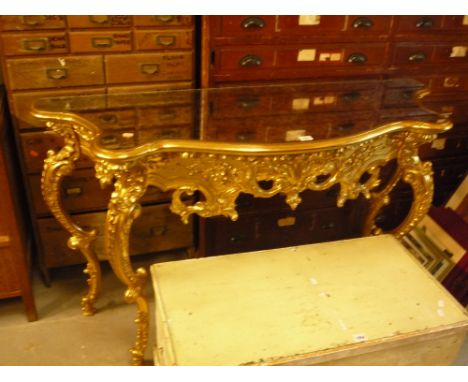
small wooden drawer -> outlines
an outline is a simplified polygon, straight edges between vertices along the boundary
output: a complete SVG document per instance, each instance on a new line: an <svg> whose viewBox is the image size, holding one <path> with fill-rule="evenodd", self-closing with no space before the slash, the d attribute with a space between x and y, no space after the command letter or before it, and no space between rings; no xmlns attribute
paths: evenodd
<svg viewBox="0 0 468 382"><path fill-rule="evenodd" d="M435 35L441 32L452 32L450 33L468 32L468 17L463 15L451 16L450 15L440 16L431 15L427 16L417 16L396 16L396 34Z"/></svg>
<svg viewBox="0 0 468 382"><path fill-rule="evenodd" d="M385 57L385 44L349 45L334 45L330 44L325 46L319 45L317 46L303 47L292 49L284 48L278 51L278 66L285 67L316 66L330 66L337 65L354 66L358 65L362 66L383 65Z"/></svg>
<svg viewBox="0 0 468 382"><path fill-rule="evenodd" d="M171 213L167 204L151 206L143 206L141 216L133 222L130 238L130 255L144 254L189 247L193 245L192 223L183 224L178 216ZM79 251L74 251L68 248L67 243L69 235L53 217L44 219L38 219L38 223L44 256L47 267L57 267L85 262L84 258ZM97 237L94 244L96 252L100 260L105 260L104 247L104 227L106 212L99 212L76 215L72 217L79 226L87 230L96 229Z"/></svg>
<svg viewBox="0 0 468 382"><path fill-rule="evenodd" d="M63 138L55 134L48 132L33 132L29 133L22 133L20 136L23 155L24 160L27 172L30 173L39 173L43 171L44 160L47 156L48 149L49 150L59 151L64 145ZM93 162L88 159L83 155L76 163L76 168L88 168L93 167Z"/></svg>
<svg viewBox="0 0 468 382"><path fill-rule="evenodd" d="M206 141L225 142L231 143L235 142L242 143L262 143L266 142L266 130L264 126L253 126L244 119L237 119L235 120L230 120L227 124L225 120L220 120L212 121L204 131L202 139Z"/></svg>
<svg viewBox="0 0 468 382"><path fill-rule="evenodd" d="M275 23L276 25L276 16L253 15L255 16L220 16L216 18L219 20L219 29L218 36L227 37L237 37L257 35L265 37L272 36L276 33Z"/></svg>
<svg viewBox="0 0 468 382"><path fill-rule="evenodd" d="M20 33L14 33L2 34L3 46L3 51L6 56L27 55L53 54L58 53L68 53L69 50L67 38L65 33L50 33L36 33L32 34Z"/></svg>
<svg viewBox="0 0 468 382"><path fill-rule="evenodd" d="M97 88L80 88L82 89L68 90L56 90L40 92L31 92L13 93L12 98L13 98L12 113L16 126L21 129L28 128L28 129L35 128L43 129L46 122L42 119L37 119L31 115L31 108L34 103L41 98L83 95L104 94L106 90ZM97 107L100 105L94 105Z"/></svg>
<svg viewBox="0 0 468 382"><path fill-rule="evenodd" d="M185 49L191 49L193 46L193 30L177 30L171 29L169 30L158 31L152 30L139 30L135 32L135 49L140 51L151 50L162 50Z"/></svg>
<svg viewBox="0 0 468 382"><path fill-rule="evenodd" d="M449 43L427 44L412 44L402 43L396 44L393 56L393 64L397 66L407 67L405 68L433 65L441 65L452 64L450 65L468 64L468 43ZM445 66L442 70L448 70Z"/></svg>
<svg viewBox="0 0 468 382"><path fill-rule="evenodd" d="M224 218L216 218L207 220L207 229L210 234L207 247L208 255L215 255L290 246L294 245L335 240L358 235L362 223L356 219L350 208L302 209L292 211L286 208L275 208L274 210L264 211L260 213L248 213L242 214L236 223ZM352 230L347 229L352 221L354 225Z"/></svg>
<svg viewBox="0 0 468 382"><path fill-rule="evenodd" d="M99 127L104 130L120 130L130 128L134 128L137 124L137 117L136 112L133 108L123 109L113 109L106 107L106 111L80 113L81 116L90 121Z"/></svg>
<svg viewBox="0 0 468 382"><path fill-rule="evenodd" d="M131 26L132 22L131 16L109 15L77 15L75 16L67 16L68 24L70 28L96 28L119 27L127 27Z"/></svg>
<svg viewBox="0 0 468 382"><path fill-rule="evenodd" d="M61 196L65 210L72 213L106 209L111 196L112 187L101 188L99 182L95 176L95 171L92 169L81 169L75 170L72 176L64 177L61 188ZM29 181L33 194L33 200L36 214L41 216L50 215L50 211L44 201L40 189L41 179L41 175L29 175ZM167 201L169 197L169 193L165 193L154 187L150 187L140 202L145 203Z"/></svg>
<svg viewBox="0 0 468 382"><path fill-rule="evenodd" d="M98 85L104 83L104 74L101 56L65 56L67 57L47 58L15 59L5 60L11 88L19 90L24 89L57 88L68 86L75 86Z"/></svg>
<svg viewBox="0 0 468 382"><path fill-rule="evenodd" d="M290 113L313 112L321 112L329 110L335 111L342 110L357 110L376 106L379 101L376 89L357 89L350 88L350 90L339 91L334 89L318 91L303 91L299 90L293 94L289 94L282 97L273 97L272 110L279 112Z"/></svg>
<svg viewBox="0 0 468 382"><path fill-rule="evenodd" d="M192 25L193 21L193 16L168 15L141 15L137 16L133 16L134 20L134 26L156 26L160 27L169 26L187 26Z"/></svg>
<svg viewBox="0 0 468 382"><path fill-rule="evenodd" d="M66 211L71 212L89 211L91 210L102 209L106 207L110 198L111 187L101 188L99 182L95 177L94 169L83 169L75 170L72 176L65 177L63 180L61 190L63 204ZM42 216L51 214L43 198L41 190L41 175L31 175L29 178L30 187L32 191L35 213Z"/></svg>
<svg viewBox="0 0 468 382"><path fill-rule="evenodd" d="M428 33L442 29L443 16L422 16L413 15L409 16L396 16L396 29L397 33L403 32L410 33L408 32L422 34Z"/></svg>
<svg viewBox="0 0 468 382"><path fill-rule="evenodd" d="M166 126L184 124L193 124L193 107L190 105L185 106L179 105L174 106L156 108L146 108L138 110L138 126L141 128L147 128L155 126Z"/></svg>
<svg viewBox="0 0 468 382"><path fill-rule="evenodd" d="M300 35L301 40L305 38L318 39L329 39L335 37L344 37L347 35L364 37L367 35L375 39L384 37L390 31L391 16L357 16L359 15L351 16L304 15L300 16L278 16L278 24L277 31L283 35Z"/></svg>
<svg viewBox="0 0 468 382"><path fill-rule="evenodd" d="M1 16L1 26L2 30L24 30L47 29L65 29L66 25L65 20L65 16L47 15L27 15L25 16Z"/></svg>
<svg viewBox="0 0 468 382"><path fill-rule="evenodd" d="M229 117L243 117L260 115L264 115L270 113L272 100L270 95L258 94L253 90L241 90L235 95L218 93L214 92L212 95L212 99L209 100L210 104L210 115L216 118Z"/></svg>
<svg viewBox="0 0 468 382"><path fill-rule="evenodd" d="M138 132L138 144L140 145L153 142L157 140L172 139L189 139L193 138L193 125L186 125L184 126L163 126L151 128L139 129Z"/></svg>
<svg viewBox="0 0 468 382"><path fill-rule="evenodd" d="M106 149L113 150L131 148L136 146L136 141L137 137L134 128L130 128L118 130L114 128L110 128L106 129L103 129L99 138L99 145Z"/></svg>
<svg viewBox="0 0 468 382"><path fill-rule="evenodd" d="M219 48L215 52L214 78L219 81L262 80L298 78L309 78L314 75L356 74L377 73L382 71L387 49L385 44L321 44L305 45L299 47L281 46L275 46L269 47L247 46L228 48Z"/></svg>
<svg viewBox="0 0 468 382"><path fill-rule="evenodd" d="M109 31L103 32L102 31L70 32L70 39L71 51L75 53L110 52L124 52L132 50L132 33L127 31L113 31Z"/></svg>
<svg viewBox="0 0 468 382"><path fill-rule="evenodd" d="M192 79L193 69L191 52L184 52L168 53L139 54L131 55L110 55L105 57L105 64L107 76L107 83L112 84L134 82L186 81Z"/></svg>

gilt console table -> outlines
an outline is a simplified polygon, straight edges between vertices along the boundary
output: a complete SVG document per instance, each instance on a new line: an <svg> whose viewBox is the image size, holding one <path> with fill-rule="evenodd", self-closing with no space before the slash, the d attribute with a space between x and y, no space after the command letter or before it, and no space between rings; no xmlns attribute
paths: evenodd
<svg viewBox="0 0 468 382"><path fill-rule="evenodd" d="M97 232L85 230L74 222L62 207L60 187L62 179L73 172L76 163L83 155L94 162L96 175L102 186L113 186L105 224L105 254L115 274L126 285L125 302L137 304L137 332L136 341L131 351L133 364L141 365L148 340L149 320L148 303L142 291L148 276L144 268L133 269L129 256L129 235L133 221L139 216L140 200L151 185L172 192L171 210L187 223L191 214L207 217L222 215L237 220L235 202L240 193L247 193L260 198L268 198L278 194L284 195L286 203L294 210L301 202L301 192L305 190L322 191L339 184L337 207L361 195L369 199L370 207L365 223L363 235L383 233L374 221L382 207L390 202L390 193L401 180L413 189L413 203L404 221L391 232L397 237L404 235L426 214L431 203L433 192L431 163L421 161L418 155L419 146L433 141L437 134L452 128L447 117L421 107L421 99L428 93L413 80L369 80L365 81L320 82L296 84L150 92L137 94L90 95L42 99L32 106L34 116L46 120L50 131L63 137L64 145L59 151L48 151L42 178L42 190L46 203L56 218L70 234L69 247L81 251L87 259L88 290L81 303L83 315L92 315L100 287L100 265L93 247ZM117 110L131 110L136 119L134 129L118 131L119 137L125 144L109 146L105 136L111 131L95 117L100 111L110 113ZM138 118L147 118L155 107L161 110L158 125L150 130L139 128ZM407 104L389 107L386 102L387 93L396 89L406 92ZM390 160L397 164L392 175L383 179L381 170ZM357 114L360 123L348 125L342 123L343 119ZM189 114L191 123L177 124L178 117Z"/></svg>

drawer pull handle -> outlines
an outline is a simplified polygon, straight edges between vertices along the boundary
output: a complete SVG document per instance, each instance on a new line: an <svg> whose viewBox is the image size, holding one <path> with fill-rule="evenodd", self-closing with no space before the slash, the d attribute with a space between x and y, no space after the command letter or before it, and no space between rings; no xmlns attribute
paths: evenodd
<svg viewBox="0 0 468 382"><path fill-rule="evenodd" d="M353 102L357 100L361 97L361 94L357 91L351 91L353 92L346 93L342 95L342 99L347 102Z"/></svg>
<svg viewBox="0 0 468 382"><path fill-rule="evenodd" d="M89 16L89 19L91 23L98 24L100 25L105 24L109 22L109 16L95 15L96 16L91 15L93 16Z"/></svg>
<svg viewBox="0 0 468 382"><path fill-rule="evenodd" d="M321 228L322 230L326 230L333 229L335 227L335 223L333 222L328 222L323 224L322 223Z"/></svg>
<svg viewBox="0 0 468 382"><path fill-rule="evenodd" d="M45 17L43 16L21 16L21 23L30 26L35 26L39 25L44 24L45 20Z"/></svg>
<svg viewBox="0 0 468 382"><path fill-rule="evenodd" d="M159 64L141 64L140 69L141 73L145 74L149 74L151 75L159 73Z"/></svg>
<svg viewBox="0 0 468 382"><path fill-rule="evenodd" d="M66 196L77 196L81 195L83 191L82 187L68 187L70 188L66 188L65 191Z"/></svg>
<svg viewBox="0 0 468 382"><path fill-rule="evenodd" d="M338 126L338 131L346 131L351 129L356 125L352 122L346 122Z"/></svg>
<svg viewBox="0 0 468 382"><path fill-rule="evenodd" d="M247 131L248 132L239 132L236 136L237 141L242 142L246 142L251 141L255 138L255 134L256 133Z"/></svg>
<svg viewBox="0 0 468 382"><path fill-rule="evenodd" d="M352 26L355 28L369 28L373 27L374 24L372 20L366 17L360 17L356 19L353 22Z"/></svg>
<svg viewBox="0 0 468 382"><path fill-rule="evenodd" d="M158 35L156 38L156 45L164 46L166 47L175 45L176 41L176 36L174 35Z"/></svg>
<svg viewBox="0 0 468 382"><path fill-rule="evenodd" d="M47 69L46 72L48 78L55 80L66 79L68 76L68 70L65 68L57 68L55 69Z"/></svg>
<svg viewBox="0 0 468 382"><path fill-rule="evenodd" d="M249 67L260 66L262 63L262 59L259 57L255 55L246 55L239 61L240 66L245 67Z"/></svg>
<svg viewBox="0 0 468 382"><path fill-rule="evenodd" d="M102 114L103 115L99 115L98 119L102 122L105 123L116 123L117 121L117 116L114 114Z"/></svg>
<svg viewBox="0 0 468 382"><path fill-rule="evenodd" d="M425 53L423 52L417 52L409 56L408 60L411 62L421 62L425 61L427 57Z"/></svg>
<svg viewBox="0 0 468 382"><path fill-rule="evenodd" d="M103 145L107 145L114 144L117 142L117 137L114 135L108 135L101 138L101 142Z"/></svg>
<svg viewBox="0 0 468 382"><path fill-rule="evenodd" d="M177 111L172 109L173 110L161 110L161 112L159 114L160 119L165 121L175 119L177 116Z"/></svg>
<svg viewBox="0 0 468 382"><path fill-rule="evenodd" d="M237 102L238 106L245 109L249 109L255 107L259 104L259 99L257 98L247 98L243 99L239 99Z"/></svg>
<svg viewBox="0 0 468 382"><path fill-rule="evenodd" d="M167 233L167 228L164 224L163 226L153 227L150 228L150 232L151 236L162 236Z"/></svg>
<svg viewBox="0 0 468 382"><path fill-rule="evenodd" d="M262 18L258 17L249 17L241 21L241 26L246 29L257 29L264 28L266 24L264 20Z"/></svg>
<svg viewBox="0 0 468 382"><path fill-rule="evenodd" d="M47 38L43 38L41 39L34 39L24 40L24 49L30 51L38 52L40 51L44 51L48 49L48 40Z"/></svg>
<svg viewBox="0 0 468 382"><path fill-rule="evenodd" d="M360 53L354 53L350 55L347 60L348 63L357 64L364 64L367 60L367 58L364 54Z"/></svg>
<svg viewBox="0 0 468 382"><path fill-rule="evenodd" d="M403 90L401 93L401 95L402 99L406 100L410 100L413 96L413 90Z"/></svg>
<svg viewBox="0 0 468 382"><path fill-rule="evenodd" d="M294 217L285 217L287 218L282 218L277 220L277 224L279 227L283 227L292 226L296 223L296 218Z"/></svg>
<svg viewBox="0 0 468 382"><path fill-rule="evenodd" d="M416 21L416 27L422 29L429 29L433 27L433 20L429 17L422 17Z"/></svg>
<svg viewBox="0 0 468 382"><path fill-rule="evenodd" d="M91 39L92 43L92 46L95 48L105 48L112 47L113 45L113 39L109 37L95 37Z"/></svg>
<svg viewBox="0 0 468 382"><path fill-rule="evenodd" d="M154 16L154 20L162 22L167 23L171 22L174 18L174 16L170 15L156 15L158 16Z"/></svg>

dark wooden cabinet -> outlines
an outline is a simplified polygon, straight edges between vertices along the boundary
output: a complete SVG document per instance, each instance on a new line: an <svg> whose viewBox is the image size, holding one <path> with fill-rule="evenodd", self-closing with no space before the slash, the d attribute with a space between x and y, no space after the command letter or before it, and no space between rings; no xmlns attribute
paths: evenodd
<svg viewBox="0 0 468 382"><path fill-rule="evenodd" d="M280 82L322 81L412 77L418 80L432 92L426 104L440 111L450 112L455 123L453 130L421 150L422 157L433 161L435 190L434 204L443 203L464 176L468 168L467 154L468 122L468 21L467 16L322 16L315 15L289 16L247 16L206 16L202 18L202 44L201 83L203 87L215 87ZM297 211L288 211L283 200L275 198L266 211L262 207L264 201L251 199L247 208L242 208L243 200L239 200L240 219L235 223L223 218L201 219L199 234L199 246L201 254L211 255L270 248L346 238L360 235L367 202L363 200L347 202L342 212L334 204L314 203L311 199L321 200L325 197L316 192L311 194ZM316 98L322 109L328 100L334 105L341 104L344 114L332 113L321 121L322 129L315 127L313 136L330 137L363 129L374 123L382 123L391 115L401 115L402 119L414 115L410 102L416 90L394 86L377 93L377 89L358 88L350 82L350 88L334 92L331 88L327 99ZM238 115L242 109L243 118L237 118L235 108L230 109L229 115L216 115L216 105L212 105L212 124L217 126L211 132L230 140L244 141L255 140L275 141L275 127L290 123L309 132L312 127L299 117L295 121L264 117L271 106L268 99L260 99L253 94L245 94L238 97ZM383 210L378 220L382 228L389 229L396 227L408 211L412 194L404 185L398 187L392 195L394 204ZM372 97L381 101L385 111L382 115L373 116L360 109L361 101ZM282 105L274 105L275 110L281 110ZM284 141L284 136L278 136L276 141Z"/></svg>
<svg viewBox="0 0 468 382"><path fill-rule="evenodd" d="M20 199L23 193L17 161L11 128L6 115L4 89L0 88L0 95L0 214L0 298L21 297L24 304L28 321L33 321L37 319L37 314L32 290L30 273L31 265L31 248L29 227L25 218L24 205L24 199Z"/></svg>
<svg viewBox="0 0 468 382"><path fill-rule="evenodd" d="M44 122L30 116L30 107L35 100L44 97L91 94L122 93L168 89L193 88L195 83L194 61L195 57L195 25L193 16L128 16L104 15L38 16L0 16L1 58L8 99L20 155L23 177L26 184L38 262L45 277L51 268L85 261L80 255L69 250L66 245L67 234L59 225L50 230L52 216L42 198L40 187L42 164L48 150L61 147L62 141L60 137L45 132ZM124 148L138 139L144 141L154 137L191 136L183 126L192 124L193 112L188 109L171 109L160 107L146 110L145 115L138 115L134 109L117 108L104 113L88 113L87 117L106 130L101 142L110 148ZM79 158L76 173L65 179L62 185L62 194L65 206L77 221L87 225L102 219L112 188L102 189L93 175L93 164L85 158ZM186 226L176 219L165 225L164 234L158 237L163 241L148 240L144 246L133 246L132 255L193 246L192 225ZM144 207L164 220L169 212L169 195L152 189L143 198ZM165 120L166 127L157 128L160 120Z"/></svg>

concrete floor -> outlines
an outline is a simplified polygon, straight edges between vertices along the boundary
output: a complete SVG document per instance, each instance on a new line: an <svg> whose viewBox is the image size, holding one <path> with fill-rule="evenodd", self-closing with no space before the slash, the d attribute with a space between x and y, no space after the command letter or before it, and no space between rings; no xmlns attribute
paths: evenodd
<svg viewBox="0 0 468 382"><path fill-rule="evenodd" d="M21 366L32 365L49 365L53 366L64 365L104 365L113 366L130 364L130 355L129 350L134 341L136 328L133 322L136 310L133 305L127 305L123 300L124 287L115 277L107 264L103 262L103 273L102 294L96 305L98 311L95 316L85 317L80 314L80 299L86 286L85 276L82 272L82 265L58 269L52 272L52 284L50 288L45 287L38 277L34 277L34 291L39 317L38 321L29 323L26 319L21 299L0 300L0 366L11 365ZM164 261L185 258L185 251L171 253L138 257L133 260L135 266L147 266L158 261ZM151 315L149 343L145 356L145 365L153 365L152 349L154 341L154 317ZM467 339L454 365L468 365L468 339ZM150 283L148 282L147 296L150 302L150 313L153 314L154 301Z"/></svg>

